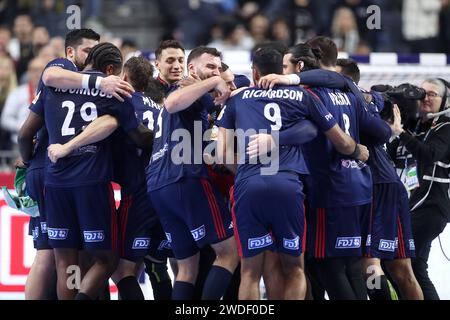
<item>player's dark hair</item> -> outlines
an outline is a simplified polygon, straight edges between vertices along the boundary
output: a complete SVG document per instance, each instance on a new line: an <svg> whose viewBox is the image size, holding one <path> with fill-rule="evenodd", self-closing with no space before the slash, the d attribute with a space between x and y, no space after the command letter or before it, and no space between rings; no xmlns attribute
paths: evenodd
<svg viewBox="0 0 450 320"><path fill-rule="evenodd" d="M287 54L291 54L290 62L296 65L301 61L304 63L303 71L320 68L319 60L321 57L320 52L316 49L314 49L309 45L305 43L300 43L292 47L288 50Z"/></svg>
<svg viewBox="0 0 450 320"><path fill-rule="evenodd" d="M261 76L263 76L274 73L275 74L283 74L283 57L280 52L272 48L264 48L254 53L255 55L253 61L253 67L257 69Z"/></svg>
<svg viewBox="0 0 450 320"><path fill-rule="evenodd" d="M183 51L184 54L185 50L185 49L179 41L175 40L164 40L166 41L162 41L157 49L156 48L155 55L155 56L158 61L162 54L162 51L169 48L180 49Z"/></svg>
<svg viewBox="0 0 450 320"><path fill-rule="evenodd" d="M159 104L163 104L165 96L165 92L164 85L160 82L157 80L153 78L151 78L148 83L148 85L144 92L145 95L149 97L154 101Z"/></svg>
<svg viewBox="0 0 450 320"><path fill-rule="evenodd" d="M338 59L337 62L337 66L341 66L341 73L349 77L357 84L359 83L360 79L360 70L356 61L352 59Z"/></svg>
<svg viewBox="0 0 450 320"><path fill-rule="evenodd" d="M153 78L154 69L152 65L148 60L141 56L142 57L133 57L128 60L124 65L124 71L127 75L130 83L136 91L140 92L144 92L148 86L150 78Z"/></svg>
<svg viewBox="0 0 450 320"><path fill-rule="evenodd" d="M221 64L221 68L222 68L221 72L224 72L228 70L229 68L229 67L226 63L222 62Z"/></svg>
<svg viewBox="0 0 450 320"><path fill-rule="evenodd" d="M193 60L197 58L206 53L216 57L222 58L222 56L221 52L216 49L217 48L203 46L199 46L199 47L194 48L190 53L187 59L187 62L188 64Z"/></svg>
<svg viewBox="0 0 450 320"><path fill-rule="evenodd" d="M305 42L308 44L319 53L321 57L320 61L324 66L328 67L332 67L336 66L337 59L338 55L338 52L336 44L329 37L319 36Z"/></svg>
<svg viewBox="0 0 450 320"><path fill-rule="evenodd" d="M121 48L122 46L122 48L127 47L137 48L137 44L135 40L128 38L126 38L122 40Z"/></svg>
<svg viewBox="0 0 450 320"><path fill-rule="evenodd" d="M99 44L92 48L86 60L85 65L91 65L93 69L105 73L107 66L112 65L115 71L119 71L122 69L123 59L121 52L116 46L111 43L105 42Z"/></svg>
<svg viewBox="0 0 450 320"><path fill-rule="evenodd" d="M281 53L283 57L287 52L289 48L288 47L288 46L281 42L277 41L264 41L266 42L259 43L254 46L251 51L251 60L253 60L255 53L260 50L264 48L271 48Z"/></svg>
<svg viewBox="0 0 450 320"><path fill-rule="evenodd" d="M98 41L100 40L100 35L91 29L87 29L83 28L84 29L77 29L73 30L68 33L67 34L65 38L65 50L69 47L71 47L75 48L81 44L83 39L86 39Z"/></svg>

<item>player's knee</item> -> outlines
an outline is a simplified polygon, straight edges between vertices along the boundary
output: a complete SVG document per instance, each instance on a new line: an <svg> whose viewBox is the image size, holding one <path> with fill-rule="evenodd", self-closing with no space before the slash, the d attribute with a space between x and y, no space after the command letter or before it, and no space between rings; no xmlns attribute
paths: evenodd
<svg viewBox="0 0 450 320"><path fill-rule="evenodd" d="M197 254L193 256L186 259L180 260L178 260L178 268L177 281L180 281L194 283L196 280L198 275L199 265L199 259L200 255L198 252Z"/></svg>
<svg viewBox="0 0 450 320"><path fill-rule="evenodd" d="M262 276L262 271L258 268L246 267L242 265L241 268L241 281L250 281L254 282L256 281L260 281L260 280Z"/></svg>
<svg viewBox="0 0 450 320"><path fill-rule="evenodd" d="M189 267L181 265L180 263L177 277L177 281L179 281L191 283L195 283L196 280L198 275L198 266L189 268Z"/></svg>
<svg viewBox="0 0 450 320"><path fill-rule="evenodd" d="M300 258L283 256L281 259L281 267L282 271L285 276L298 276L304 274L304 269Z"/></svg>
<svg viewBox="0 0 450 320"><path fill-rule="evenodd" d="M117 268L119 263L119 259L117 255L111 252L96 252L94 255L95 264L100 265L104 268L107 272L112 274Z"/></svg>
<svg viewBox="0 0 450 320"><path fill-rule="evenodd" d="M55 269L56 268L54 255L52 250L43 250L41 251L37 251L36 257L35 258L34 263L38 268L42 268L45 270L50 271Z"/></svg>
<svg viewBox="0 0 450 320"><path fill-rule="evenodd" d="M214 245L213 248L217 256L217 259L224 262L228 265L234 267L232 268L236 268L238 263L239 263L239 257L236 244L233 236L233 238L228 239L217 245Z"/></svg>
<svg viewBox="0 0 450 320"><path fill-rule="evenodd" d="M415 278L414 273L410 264L405 260L400 262L398 261L395 265L395 267L391 267L389 271L391 275L394 279L396 283L401 284L406 284L415 282Z"/></svg>

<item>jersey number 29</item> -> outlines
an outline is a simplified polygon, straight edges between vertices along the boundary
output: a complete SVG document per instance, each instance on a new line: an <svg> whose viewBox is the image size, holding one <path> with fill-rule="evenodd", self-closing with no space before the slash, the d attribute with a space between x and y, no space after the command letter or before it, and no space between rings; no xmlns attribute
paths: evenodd
<svg viewBox="0 0 450 320"><path fill-rule="evenodd" d="M71 101L64 101L62 104L62 108L68 108L68 111L62 126L61 131L62 136L73 136L75 133L75 128L70 127L73 117L75 110L75 103ZM91 102L87 102L82 105L80 110L80 114L82 119L87 122L91 122L97 118L97 109L95 104Z"/></svg>

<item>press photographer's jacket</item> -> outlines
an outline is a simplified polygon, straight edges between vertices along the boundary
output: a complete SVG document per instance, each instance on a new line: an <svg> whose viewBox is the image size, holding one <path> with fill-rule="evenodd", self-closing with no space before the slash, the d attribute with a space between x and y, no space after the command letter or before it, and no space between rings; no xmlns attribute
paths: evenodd
<svg viewBox="0 0 450 320"><path fill-rule="evenodd" d="M412 214L420 207L427 206L434 206L439 208L440 213L450 221L450 118L442 116L426 123L418 123L415 132L404 132L399 136L400 142L413 156L417 162L417 169L420 186L411 193L410 206Z"/></svg>

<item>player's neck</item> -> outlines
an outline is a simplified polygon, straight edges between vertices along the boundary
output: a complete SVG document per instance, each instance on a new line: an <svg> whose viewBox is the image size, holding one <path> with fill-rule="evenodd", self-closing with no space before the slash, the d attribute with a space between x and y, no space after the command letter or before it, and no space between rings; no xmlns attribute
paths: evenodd
<svg viewBox="0 0 450 320"><path fill-rule="evenodd" d="M337 72L336 67L334 66L325 66L321 65L321 69L330 71Z"/></svg>

